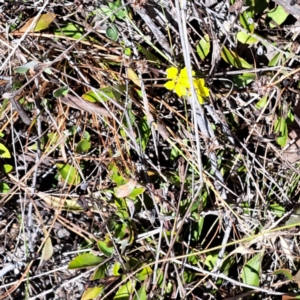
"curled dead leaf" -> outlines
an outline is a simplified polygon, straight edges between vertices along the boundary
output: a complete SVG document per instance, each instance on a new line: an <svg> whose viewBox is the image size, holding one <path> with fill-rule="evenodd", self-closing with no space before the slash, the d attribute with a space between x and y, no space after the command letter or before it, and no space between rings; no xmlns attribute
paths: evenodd
<svg viewBox="0 0 300 300"><path fill-rule="evenodd" d="M282 158L290 163L294 163L300 159L300 152L299 154L300 146L300 134L299 130L293 129L289 132L289 133L287 141L287 146L282 152Z"/></svg>
<svg viewBox="0 0 300 300"><path fill-rule="evenodd" d="M101 107L96 103L86 101L81 98L70 95L66 95L68 96L60 97L60 100L65 104L76 109L78 109L86 111L90 113L96 113L100 115L110 117L111 115L106 109Z"/></svg>
<svg viewBox="0 0 300 300"><path fill-rule="evenodd" d="M43 265L43 263L51 258L54 252L51 239L52 238L48 237L43 247L42 253L40 261L39 268Z"/></svg>
<svg viewBox="0 0 300 300"><path fill-rule="evenodd" d="M45 13L47 14L42 14L37 20L35 25L33 25L33 22L35 22L36 17L34 17L28 20L23 27L22 27L18 30L14 32L18 33L17 32L23 33L26 32L30 27L32 28L28 31L31 32L38 32L40 31L48 28L55 18L56 16L56 14L52 13Z"/></svg>
<svg viewBox="0 0 300 300"><path fill-rule="evenodd" d="M116 188L115 192L115 196L119 198L121 198L128 197L131 193L135 187L137 183L137 180L135 179L130 179L127 183Z"/></svg>
<svg viewBox="0 0 300 300"><path fill-rule="evenodd" d="M140 87L141 87L140 79L139 78L135 71L131 68L129 68L131 67L127 68L127 77L136 85Z"/></svg>
<svg viewBox="0 0 300 300"><path fill-rule="evenodd" d="M294 280L297 284L300 289L300 269L296 274L294 277L293 275L294 279Z"/></svg>

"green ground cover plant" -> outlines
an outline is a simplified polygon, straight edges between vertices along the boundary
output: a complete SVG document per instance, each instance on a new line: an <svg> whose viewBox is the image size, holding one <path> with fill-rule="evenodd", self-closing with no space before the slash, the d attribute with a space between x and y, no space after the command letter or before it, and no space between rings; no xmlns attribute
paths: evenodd
<svg viewBox="0 0 300 300"><path fill-rule="evenodd" d="M0 163L0 247L0 299L112 299L116 300L181 299L299 299L299 200L300 122L299 37L300 7L298 1L277 0L211 1L76 0L10 1L0 2Z"/></svg>

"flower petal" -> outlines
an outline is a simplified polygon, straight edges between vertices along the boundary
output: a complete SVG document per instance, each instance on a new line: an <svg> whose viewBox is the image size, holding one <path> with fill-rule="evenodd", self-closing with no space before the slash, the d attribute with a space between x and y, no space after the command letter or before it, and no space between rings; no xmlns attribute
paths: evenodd
<svg viewBox="0 0 300 300"><path fill-rule="evenodd" d="M175 81L169 81L165 83L164 86L166 89L170 90L174 90L175 86Z"/></svg>
<svg viewBox="0 0 300 300"><path fill-rule="evenodd" d="M174 87L174 92L180 97L187 95L187 90L184 86L180 84L176 84L175 89Z"/></svg>
<svg viewBox="0 0 300 300"><path fill-rule="evenodd" d="M181 69L179 77L184 77L188 78L188 74L186 66L185 68ZM195 71L192 71L192 76L195 76Z"/></svg>
<svg viewBox="0 0 300 300"><path fill-rule="evenodd" d="M178 85L179 84L188 89L190 89L191 86L188 78L180 77L178 81Z"/></svg>
<svg viewBox="0 0 300 300"><path fill-rule="evenodd" d="M178 75L178 69L174 67L171 67L166 70L167 74L167 79L176 79Z"/></svg>
<svg viewBox="0 0 300 300"><path fill-rule="evenodd" d="M188 75L186 66L185 68L184 68L180 71L179 78L179 83L185 87L189 89L191 86ZM195 73L193 70L192 73L193 77L195 74Z"/></svg>
<svg viewBox="0 0 300 300"><path fill-rule="evenodd" d="M199 94L197 92L197 98L200 104L203 104L205 102L203 97Z"/></svg>
<svg viewBox="0 0 300 300"><path fill-rule="evenodd" d="M209 90L206 86L205 88L205 83L204 79L200 78L201 79L195 79L193 82L195 89L197 94L201 95L203 97L208 97L209 95Z"/></svg>

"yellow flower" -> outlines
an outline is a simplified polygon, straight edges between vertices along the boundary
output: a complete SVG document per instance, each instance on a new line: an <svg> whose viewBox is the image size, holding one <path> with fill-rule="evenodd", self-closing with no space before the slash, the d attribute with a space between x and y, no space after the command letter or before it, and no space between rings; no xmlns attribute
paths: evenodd
<svg viewBox="0 0 300 300"><path fill-rule="evenodd" d="M181 70L178 77L178 69L174 67L171 67L166 70L167 74L167 79L171 79L171 81L169 81L163 86L166 88L173 91L174 92L180 97L187 95L190 88L190 84L188 76L186 67ZM192 75L194 76L196 72L192 71Z"/></svg>
<svg viewBox="0 0 300 300"><path fill-rule="evenodd" d="M167 79L172 79L163 86L166 88L173 91L174 92L180 97L188 95L191 96L191 87L186 67L182 69L181 69L180 73L178 69L174 67L171 67L166 70L167 74ZM209 90L206 86L205 88L205 83L204 79L201 78L197 79L193 78L193 84L199 103L202 104L204 103L204 97L208 97L209 95ZM195 72L193 70L192 72L192 76L195 76Z"/></svg>
<svg viewBox="0 0 300 300"><path fill-rule="evenodd" d="M209 95L209 90L206 86L205 88L205 83L204 79L200 78L199 79L195 79L194 78L193 83L198 100L200 104L203 104L204 102L204 98L202 97L208 97Z"/></svg>

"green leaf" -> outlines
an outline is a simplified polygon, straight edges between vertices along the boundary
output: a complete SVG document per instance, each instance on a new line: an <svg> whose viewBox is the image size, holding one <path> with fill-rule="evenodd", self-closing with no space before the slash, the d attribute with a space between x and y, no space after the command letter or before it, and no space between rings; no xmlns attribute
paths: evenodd
<svg viewBox="0 0 300 300"><path fill-rule="evenodd" d="M216 252L212 252L214 253L208 253L206 257L205 264L208 268L208 270L212 270L215 266L218 258L218 253Z"/></svg>
<svg viewBox="0 0 300 300"><path fill-rule="evenodd" d="M175 146L173 147L172 147L170 155L170 159L173 161L174 160L180 156L180 152L178 148ZM187 145L188 144L188 140L186 139L182 139L181 142L183 145Z"/></svg>
<svg viewBox="0 0 300 300"><path fill-rule="evenodd" d="M230 256L225 259L225 260L222 264L221 268L220 268L222 273L226 275L227 277L230 271L231 267L235 265L235 260L234 256Z"/></svg>
<svg viewBox="0 0 300 300"><path fill-rule="evenodd" d="M106 30L106 36L112 40L116 42L117 41L119 36L117 27L113 24L111 24Z"/></svg>
<svg viewBox="0 0 300 300"><path fill-rule="evenodd" d="M43 30L48 28L55 18L57 16L53 13L45 13L47 14L42 14L38 20L35 27L33 31L36 32Z"/></svg>
<svg viewBox="0 0 300 300"><path fill-rule="evenodd" d="M250 45L256 43L258 40L250 34L246 33L242 31L241 31L237 33L237 40L243 44L247 44Z"/></svg>
<svg viewBox="0 0 300 300"><path fill-rule="evenodd" d="M136 278L140 281L143 281L148 278L148 276L152 274L153 271L152 270L149 266L145 266L145 268L143 268L140 272L136 274Z"/></svg>
<svg viewBox="0 0 300 300"><path fill-rule="evenodd" d="M107 265L105 264L103 264L99 266L94 273L91 278L91 280L96 280L101 279L105 277L106 277L106 271Z"/></svg>
<svg viewBox="0 0 300 300"><path fill-rule="evenodd" d="M98 241L97 244L100 250L104 255L108 257L112 256L115 250L114 251L114 247L111 247L107 245L107 241Z"/></svg>
<svg viewBox="0 0 300 300"><path fill-rule="evenodd" d="M196 51L202 61L203 60L206 58L210 51L210 41L209 36L207 33L199 42L196 47Z"/></svg>
<svg viewBox="0 0 300 300"><path fill-rule="evenodd" d="M59 137L57 132L55 132L47 134L48 142L48 146L51 146L58 142Z"/></svg>
<svg viewBox="0 0 300 300"><path fill-rule="evenodd" d="M63 96L66 96L68 94L69 90L70 89L66 86L64 86L59 88L55 90L54 89L53 96L56 98Z"/></svg>
<svg viewBox="0 0 300 300"><path fill-rule="evenodd" d="M258 102L259 103L256 103L255 107L258 109L262 109L266 106L268 97L268 95L266 95L262 97Z"/></svg>
<svg viewBox="0 0 300 300"><path fill-rule="evenodd" d="M255 25L253 21L253 17L254 15L252 11L251 10L247 10L241 14L240 15L240 20L241 24L249 33L253 33L255 28Z"/></svg>
<svg viewBox="0 0 300 300"><path fill-rule="evenodd" d="M125 47L124 54L125 55L129 57L132 55L132 50L131 49L127 47L126 49Z"/></svg>
<svg viewBox="0 0 300 300"><path fill-rule="evenodd" d="M147 117L145 116L139 121L138 126L140 134L140 139L138 139L139 144L141 143L142 148L143 152L146 149L151 132L151 128L148 126Z"/></svg>
<svg viewBox="0 0 300 300"><path fill-rule="evenodd" d="M78 131L78 127L75 125L73 125L73 126L69 128L69 134L72 135L76 135Z"/></svg>
<svg viewBox="0 0 300 300"><path fill-rule="evenodd" d="M241 205L242 210L243 208L243 213L246 214L250 215L251 209L250 211L250 206L248 202L242 202Z"/></svg>
<svg viewBox="0 0 300 300"><path fill-rule="evenodd" d="M83 134L83 138L89 141L90 141L91 137L89 132L88 131L84 131Z"/></svg>
<svg viewBox="0 0 300 300"><path fill-rule="evenodd" d="M115 21L116 17L113 13L112 15L112 11L108 6L104 5L100 5L100 8L98 8L95 10L94 10L92 14L97 16L98 19L101 16L109 16L110 21L113 22Z"/></svg>
<svg viewBox="0 0 300 300"><path fill-rule="evenodd" d="M286 122L284 118L280 117L278 117L275 123L274 128L274 133L278 133L283 131L285 130Z"/></svg>
<svg viewBox="0 0 300 300"><path fill-rule="evenodd" d="M111 10L111 12L115 11L116 10L122 6L122 5L121 1L117 0L113 2L108 2L108 6ZM118 19L122 20L126 18L126 13L124 9L120 9L122 10L118 10L114 15L116 15Z"/></svg>
<svg viewBox="0 0 300 300"><path fill-rule="evenodd" d="M99 102L103 101L105 102L109 100L109 98L114 98L111 87L103 87L105 88L101 88L99 92L97 91L90 91L82 95L82 98L90 102Z"/></svg>
<svg viewBox="0 0 300 300"><path fill-rule="evenodd" d="M237 55L236 53L231 50L228 49L224 46L221 52L221 56L225 62L237 68L252 68L254 67L242 58Z"/></svg>
<svg viewBox="0 0 300 300"><path fill-rule="evenodd" d="M5 183L4 182L0 182L0 193L5 194L9 192L10 191L10 187Z"/></svg>
<svg viewBox="0 0 300 300"><path fill-rule="evenodd" d="M287 118L287 122L286 120L287 124L292 124L293 123L295 119L294 115L290 109L288 111Z"/></svg>
<svg viewBox="0 0 300 300"><path fill-rule="evenodd" d="M2 168L3 173L7 174L12 171L13 168L14 167L8 164L4 164Z"/></svg>
<svg viewBox="0 0 300 300"><path fill-rule="evenodd" d="M84 139L83 139L77 144L76 149L76 153L81 154L87 151L91 148L91 144L88 140Z"/></svg>
<svg viewBox="0 0 300 300"><path fill-rule="evenodd" d="M284 56L285 55L279 52L278 53L277 52L269 62L268 65L269 66L271 67L279 65L281 62L281 60Z"/></svg>
<svg viewBox="0 0 300 300"><path fill-rule="evenodd" d="M91 253L84 253L74 258L69 264L68 269L78 269L96 266L100 264L104 259L104 258L97 256Z"/></svg>
<svg viewBox="0 0 300 300"><path fill-rule="evenodd" d="M144 193L145 189L144 187L136 187L138 188L134 188L134 190L129 194L128 198L133 199L135 199L138 195L142 195Z"/></svg>
<svg viewBox="0 0 300 300"><path fill-rule="evenodd" d="M132 243L134 239L134 234L132 230L132 228L130 228L130 224L126 224L128 223L127 221L125 226L125 223L116 230L115 233L116 239L115 237L116 242L120 245L121 253L123 253L126 247Z"/></svg>
<svg viewBox="0 0 300 300"><path fill-rule="evenodd" d="M121 264L119 262L115 262L112 268L112 275L114 276L118 276L120 275L119 271L121 267Z"/></svg>
<svg viewBox="0 0 300 300"><path fill-rule="evenodd" d="M146 284L143 284L139 290L138 290L136 295L134 296L133 300L147 300L146 288Z"/></svg>
<svg viewBox="0 0 300 300"><path fill-rule="evenodd" d="M116 10L122 6L122 5L121 1L117 0L113 2L108 2L108 6L104 5L100 5L100 8L97 9L93 11L93 15L96 15L98 19L102 16L107 16L109 17L111 22L114 22L116 18L116 17L121 20L125 19L127 16L126 10L124 9L119 9L117 12Z"/></svg>
<svg viewBox="0 0 300 300"><path fill-rule="evenodd" d="M114 86L108 87L104 87L94 92L95 91L90 91L82 95L82 99L92 102L99 102L103 101L105 102L109 100L110 98L119 101L121 97L123 92L127 89L125 85L116 85Z"/></svg>
<svg viewBox="0 0 300 300"><path fill-rule="evenodd" d="M264 255L263 251L258 253L246 263L243 268L241 273L241 277L243 281L243 283L248 284L254 286L259 286L260 277L261 269L261 262Z"/></svg>
<svg viewBox="0 0 300 300"><path fill-rule="evenodd" d="M82 36L84 32L84 29L80 26L76 24L71 23L67 23L67 25L55 31L55 35L62 36L67 36L71 37L75 39L80 39Z"/></svg>
<svg viewBox="0 0 300 300"><path fill-rule="evenodd" d="M0 144L0 157L3 158L11 158L11 155L9 151L6 147L6 146L1 143Z"/></svg>
<svg viewBox="0 0 300 300"><path fill-rule="evenodd" d="M118 226L115 230L115 239L119 241L123 239L124 236L125 238L128 232L127 227L128 226L124 223L120 223L122 224L118 224ZM122 215L121 218L119 219L122 219ZM118 215L120 215L119 212Z"/></svg>
<svg viewBox="0 0 300 300"><path fill-rule="evenodd" d="M195 229L193 231L193 238L192 236L193 241L199 241L202 231L204 223L204 217L202 217L200 216L197 222L197 226L195 226Z"/></svg>
<svg viewBox="0 0 300 300"><path fill-rule="evenodd" d="M124 117L124 122L123 122L126 128L128 128L129 124L134 125L137 123L136 118L131 108L130 110L128 107L127 111L129 119L128 121L127 117L126 120ZM124 137L125 139L127 135L126 132ZM129 120L130 123L128 123Z"/></svg>
<svg viewBox="0 0 300 300"><path fill-rule="evenodd" d="M24 74L29 70L34 68L38 63L37 61L31 61L21 66L15 68L14 70L15 72L20 74Z"/></svg>
<svg viewBox="0 0 300 300"><path fill-rule="evenodd" d="M298 208L295 213L291 215L287 221L285 223L286 226L294 225L295 224L299 224L300 222L300 208Z"/></svg>
<svg viewBox="0 0 300 300"><path fill-rule="evenodd" d="M117 167L113 161L109 166L108 168L110 172L111 170L111 175L110 179L117 184L117 186L121 185L126 183L126 179L121 175L120 175Z"/></svg>
<svg viewBox="0 0 300 300"><path fill-rule="evenodd" d="M163 280L164 279L163 275L163 271L161 269L157 269L156 273L157 277L159 275L157 282L157 283L159 286L160 287L162 286ZM189 256L188 259L190 258Z"/></svg>
<svg viewBox="0 0 300 300"><path fill-rule="evenodd" d="M253 82L254 79L255 81L256 75L252 73L244 73L241 75L232 75L231 78L234 84L239 88L245 88L249 83Z"/></svg>
<svg viewBox="0 0 300 300"><path fill-rule="evenodd" d="M288 136L287 135L283 135L283 136L278 137L276 140L278 144L282 147L284 147L286 145Z"/></svg>
<svg viewBox="0 0 300 300"><path fill-rule="evenodd" d="M186 270L185 272L184 270L183 277L183 283L186 284L191 283L194 279L196 275L195 272L189 271L191 270Z"/></svg>
<svg viewBox="0 0 300 300"><path fill-rule="evenodd" d="M72 166L68 164L64 164L58 163L56 165L60 175L64 181L65 180L68 184L73 185L78 185L81 181L81 179L79 175L77 170Z"/></svg>
<svg viewBox="0 0 300 300"><path fill-rule="evenodd" d="M273 20L276 24L269 22L269 26L272 28L277 27L275 26L280 25L285 21L289 14L286 13L282 6L278 5L277 6L277 7L273 9L269 12L268 12L267 16Z"/></svg>
<svg viewBox="0 0 300 300"><path fill-rule="evenodd" d="M121 286L117 292L113 300L128 300L133 293L134 291L135 281L129 280L126 284Z"/></svg>
<svg viewBox="0 0 300 300"><path fill-rule="evenodd" d="M288 137L288 130L287 126L286 119L282 117L280 117L276 120L274 128L274 133L280 133L280 135L276 140L278 144L282 147L284 147L286 144Z"/></svg>
<svg viewBox="0 0 300 300"><path fill-rule="evenodd" d="M13 83L12 88L13 86L13 91L15 91L22 87L23 86L21 82L17 81Z"/></svg>
<svg viewBox="0 0 300 300"><path fill-rule="evenodd" d="M294 279L289 269L279 269L275 271L274 270L273 275L281 275L281 274L287 277L288 280L294 280Z"/></svg>
<svg viewBox="0 0 300 300"><path fill-rule="evenodd" d="M271 212L273 212L277 217L281 217L283 216L285 212L285 208L282 206L276 203L272 204L270 204L270 208L269 206Z"/></svg>
<svg viewBox="0 0 300 300"><path fill-rule="evenodd" d="M103 291L104 289L103 285L94 287L90 288L87 288L85 292L83 294L81 298L81 300L90 300L94 299L100 295Z"/></svg>

